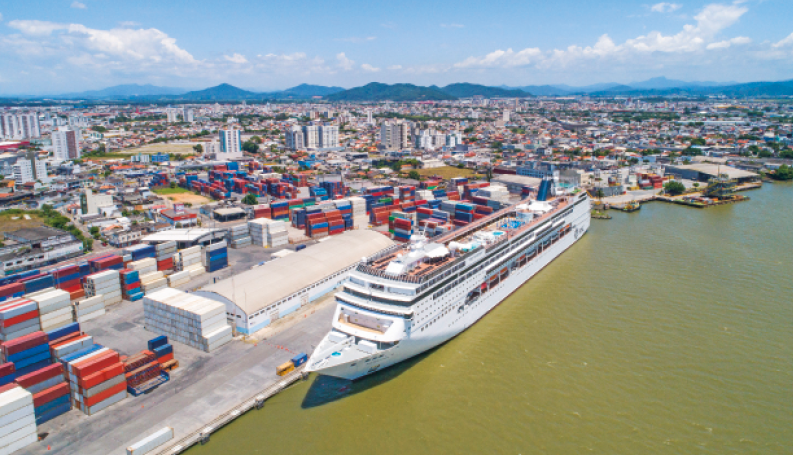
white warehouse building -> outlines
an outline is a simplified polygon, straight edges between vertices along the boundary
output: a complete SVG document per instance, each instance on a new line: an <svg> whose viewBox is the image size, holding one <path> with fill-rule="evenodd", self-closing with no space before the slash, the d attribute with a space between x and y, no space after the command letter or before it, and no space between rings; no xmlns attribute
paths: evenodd
<svg viewBox="0 0 793 455"><path fill-rule="evenodd" d="M297 252L205 287L194 293L226 304L227 318L235 320L237 333L251 334L267 326L273 321L285 316L314 300L334 290L348 275L349 271L356 267L363 257L371 256L394 245L393 241L382 234L368 230L353 230L341 234Z"/></svg>

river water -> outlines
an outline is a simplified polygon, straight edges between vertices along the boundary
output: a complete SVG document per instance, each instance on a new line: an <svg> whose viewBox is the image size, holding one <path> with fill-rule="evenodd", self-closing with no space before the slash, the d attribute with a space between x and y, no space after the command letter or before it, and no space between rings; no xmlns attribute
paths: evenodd
<svg viewBox="0 0 793 455"><path fill-rule="evenodd" d="M696 209L656 202L644 205L639 213L625 214L612 211L613 221L593 220L588 234L476 325L448 343L420 357L349 385L333 379L312 377L269 400L262 411L252 411L215 434L209 444L191 449L189 455L259 454L297 452L313 454L449 454L472 453L525 454L729 454L793 454L793 192L793 185L777 183L746 193L752 201L707 209Z"/></svg>

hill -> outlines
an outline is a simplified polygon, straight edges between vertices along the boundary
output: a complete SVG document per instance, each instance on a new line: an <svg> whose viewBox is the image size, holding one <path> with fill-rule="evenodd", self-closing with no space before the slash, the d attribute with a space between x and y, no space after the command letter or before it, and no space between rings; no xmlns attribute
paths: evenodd
<svg viewBox="0 0 793 455"><path fill-rule="evenodd" d="M439 89L442 91L458 98L469 98L477 95L490 98L503 97L507 98L512 97L526 97L531 94L521 90L500 88L468 83L453 83Z"/></svg>
<svg viewBox="0 0 793 455"><path fill-rule="evenodd" d="M540 86L532 86L514 87L514 89L520 90L535 96L561 96L570 95L572 92L554 86L546 85Z"/></svg>
<svg viewBox="0 0 793 455"><path fill-rule="evenodd" d="M173 97L177 99L192 101L231 101L240 100L259 99L263 98L263 94L259 94L241 89L226 83L199 91L192 91L180 96Z"/></svg>
<svg viewBox="0 0 793 455"><path fill-rule="evenodd" d="M344 91L345 89L341 87L312 85L308 84L300 84L300 85L278 92L274 92L274 94L282 96L299 98L303 97L308 98L316 96L322 96L324 97L336 93Z"/></svg>
<svg viewBox="0 0 793 455"><path fill-rule="evenodd" d="M391 85L373 82L364 86L354 88L326 96L326 99L330 101L384 101L388 100L395 101L422 101L455 100L457 97L444 92L437 88L417 86L412 84L395 84Z"/></svg>
<svg viewBox="0 0 793 455"><path fill-rule="evenodd" d="M142 85L138 84L126 84L106 88L101 90L97 90L59 95L58 98L75 99L81 98L90 99L123 99L135 97L149 96L178 95L185 93L186 89L156 86L149 84Z"/></svg>

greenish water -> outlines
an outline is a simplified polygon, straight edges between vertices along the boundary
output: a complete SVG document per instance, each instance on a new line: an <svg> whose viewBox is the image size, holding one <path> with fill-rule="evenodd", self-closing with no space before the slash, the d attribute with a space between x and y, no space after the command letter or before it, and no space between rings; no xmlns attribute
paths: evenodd
<svg viewBox="0 0 793 455"><path fill-rule="evenodd" d="M471 329L445 345L416 359L346 387L344 382L313 377L270 400L262 411L252 411L212 436L210 443L190 450L189 455L255 454L297 452L313 454L457 454L461 453L566 454L793 453L793 185L770 184L748 194L752 201L704 210L651 202L634 214L611 212L613 221L593 220L590 233Z"/></svg>

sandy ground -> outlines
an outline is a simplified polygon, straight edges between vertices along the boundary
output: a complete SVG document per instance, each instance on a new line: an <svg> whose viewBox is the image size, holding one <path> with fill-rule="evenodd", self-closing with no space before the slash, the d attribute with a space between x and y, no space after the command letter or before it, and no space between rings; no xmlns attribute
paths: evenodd
<svg viewBox="0 0 793 455"><path fill-rule="evenodd" d="M194 205L202 205L210 202L210 199L204 196L190 193L179 193L175 194L162 195L162 197L166 198L178 203L190 203Z"/></svg>
<svg viewBox="0 0 793 455"><path fill-rule="evenodd" d="M184 154L195 153L192 147L196 144L191 143L167 144L159 143L157 144L151 144L136 148L113 151L114 153L133 154L141 153L146 154L165 153Z"/></svg>

